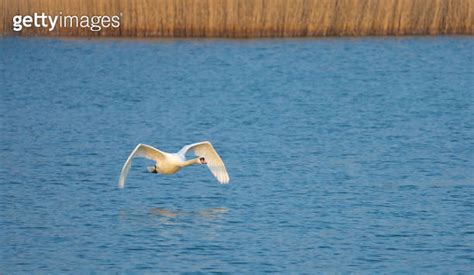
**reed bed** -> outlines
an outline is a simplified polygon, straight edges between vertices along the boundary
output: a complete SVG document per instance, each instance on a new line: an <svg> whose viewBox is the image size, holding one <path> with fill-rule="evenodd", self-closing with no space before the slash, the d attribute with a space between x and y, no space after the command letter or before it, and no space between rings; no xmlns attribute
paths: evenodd
<svg viewBox="0 0 474 275"><path fill-rule="evenodd" d="M72 36L113 36L136 37L216 37L239 38L262 37L303 37L328 36L404 35L474 34L474 0L68 0L0 0L0 14L4 15L0 23L1 34ZM106 28L97 33L85 28L57 28L50 32L44 28L26 28L18 33L12 31L12 17L17 14L27 15L35 12L55 15L61 12L65 15L116 15L121 13L121 24L119 28Z"/></svg>

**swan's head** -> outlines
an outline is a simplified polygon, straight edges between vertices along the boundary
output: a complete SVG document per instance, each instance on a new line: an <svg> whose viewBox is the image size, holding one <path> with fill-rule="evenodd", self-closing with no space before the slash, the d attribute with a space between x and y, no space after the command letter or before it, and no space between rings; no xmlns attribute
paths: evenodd
<svg viewBox="0 0 474 275"><path fill-rule="evenodd" d="M204 157L199 157L199 160L201 164L207 164L207 163Z"/></svg>

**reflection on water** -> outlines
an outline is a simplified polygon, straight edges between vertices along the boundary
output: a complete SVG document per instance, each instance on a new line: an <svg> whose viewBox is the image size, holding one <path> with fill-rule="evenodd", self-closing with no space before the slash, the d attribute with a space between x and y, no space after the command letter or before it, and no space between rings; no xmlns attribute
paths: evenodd
<svg viewBox="0 0 474 275"><path fill-rule="evenodd" d="M224 207L211 208L203 210L197 211L174 210L169 210L161 208L156 207L149 210L152 215L162 216L172 218L178 218L182 216L193 216L211 220L218 219L229 212L228 208Z"/></svg>
<svg viewBox="0 0 474 275"><path fill-rule="evenodd" d="M155 207L149 209L147 213L143 212L137 212L137 210L119 210L119 216L120 220L124 222L130 221L137 222L144 222L143 220L156 218L160 218L160 221L167 224L173 224L181 220L185 220L192 219L196 221L196 218L205 221L216 221L222 218L229 213L229 209L225 207L216 207L200 210L183 210L167 209L159 207Z"/></svg>
<svg viewBox="0 0 474 275"><path fill-rule="evenodd" d="M150 208L150 213L154 215L162 216L172 218L176 218L177 216L177 212L173 212L169 210L160 208L152 208L151 210Z"/></svg>

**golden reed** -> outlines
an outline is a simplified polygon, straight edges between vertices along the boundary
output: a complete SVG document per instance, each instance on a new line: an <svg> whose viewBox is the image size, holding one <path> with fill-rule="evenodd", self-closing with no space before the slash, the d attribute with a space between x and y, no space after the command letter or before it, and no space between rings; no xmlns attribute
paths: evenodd
<svg viewBox="0 0 474 275"><path fill-rule="evenodd" d="M0 24L2 34L73 36L175 37L227 37L231 38L337 36L391 35L410 35L465 34L472 35L474 31L474 0L67 0L0 0L0 14L4 14ZM12 29L12 16L17 15L28 15L36 12L56 15L61 12L66 15L89 16L122 14L120 28L104 28L98 33L86 28L57 28L51 32L44 28L26 28L16 34Z"/></svg>

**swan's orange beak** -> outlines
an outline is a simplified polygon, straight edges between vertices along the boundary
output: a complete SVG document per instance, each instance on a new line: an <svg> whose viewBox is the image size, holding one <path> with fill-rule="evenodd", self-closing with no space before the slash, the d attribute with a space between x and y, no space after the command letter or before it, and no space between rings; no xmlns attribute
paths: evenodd
<svg viewBox="0 0 474 275"><path fill-rule="evenodd" d="M200 160L201 164L207 164L207 163L204 157L202 157L198 160Z"/></svg>

